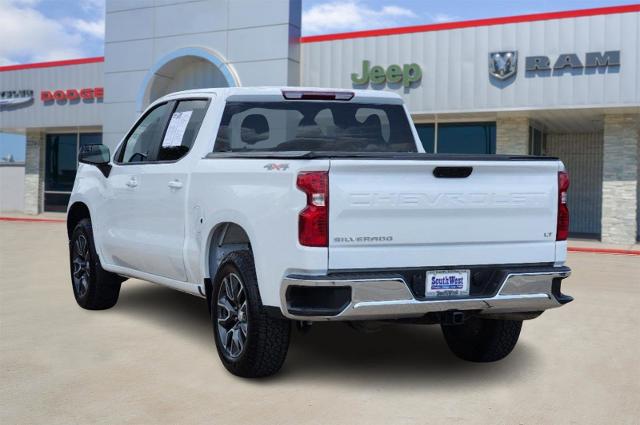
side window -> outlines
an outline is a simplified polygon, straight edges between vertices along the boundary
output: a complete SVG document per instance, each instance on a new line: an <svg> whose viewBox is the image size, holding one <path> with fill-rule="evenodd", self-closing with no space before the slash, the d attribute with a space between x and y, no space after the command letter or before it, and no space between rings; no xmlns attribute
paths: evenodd
<svg viewBox="0 0 640 425"><path fill-rule="evenodd" d="M166 122L167 114L172 104L166 103L158 106L146 115L146 116L137 126L125 142L124 149L121 150L119 161L123 163L136 163L154 161L157 149L162 137Z"/></svg>
<svg viewBox="0 0 640 425"><path fill-rule="evenodd" d="M175 161L187 154L193 145L207 110L208 100L185 100L178 102L177 106L172 114L165 134L159 149L157 159L159 161Z"/></svg>

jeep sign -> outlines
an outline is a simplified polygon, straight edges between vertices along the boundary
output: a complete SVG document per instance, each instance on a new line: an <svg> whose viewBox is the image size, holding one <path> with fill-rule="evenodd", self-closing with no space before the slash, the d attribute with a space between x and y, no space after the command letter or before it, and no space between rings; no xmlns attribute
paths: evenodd
<svg viewBox="0 0 640 425"><path fill-rule="evenodd" d="M422 77L422 71L420 66L415 63L401 65L390 65L386 70L381 66L376 65L370 68L370 61L364 60L362 63L362 71L360 76L356 73L351 73L351 79L354 85L378 84L391 83L401 83L405 87L409 87L412 83L420 81Z"/></svg>

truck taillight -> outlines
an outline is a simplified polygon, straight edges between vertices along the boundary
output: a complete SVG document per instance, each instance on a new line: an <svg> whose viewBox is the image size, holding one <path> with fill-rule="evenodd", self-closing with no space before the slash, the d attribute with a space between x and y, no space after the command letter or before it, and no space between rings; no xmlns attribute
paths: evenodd
<svg viewBox="0 0 640 425"><path fill-rule="evenodd" d="M328 233L329 181L328 172L304 172L297 175L297 187L305 193L307 198L306 207L299 213L299 244L312 247L328 247Z"/></svg>
<svg viewBox="0 0 640 425"><path fill-rule="evenodd" d="M569 211L567 203L567 193L570 182L568 173L564 171L560 171L558 174L558 203L557 222L556 241L562 241L568 239L569 229Z"/></svg>

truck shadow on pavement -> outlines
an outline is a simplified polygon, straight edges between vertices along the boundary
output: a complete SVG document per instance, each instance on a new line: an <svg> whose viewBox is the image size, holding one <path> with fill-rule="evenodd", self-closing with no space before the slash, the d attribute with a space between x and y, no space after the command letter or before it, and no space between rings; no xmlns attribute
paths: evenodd
<svg viewBox="0 0 640 425"><path fill-rule="evenodd" d="M440 325L422 325L390 324L376 333L363 333L340 323L321 323L313 325L313 329L307 334L295 333L282 375L290 379L309 379L329 381L338 381L360 385L364 382L386 386L391 383L400 387L424 386L437 384L449 387L453 385L470 385L522 378L526 380L527 363L535 363L535 349L525 344L519 345L510 356L500 362L488 364L471 363L460 360L450 352L441 333Z"/></svg>
<svg viewBox="0 0 640 425"><path fill-rule="evenodd" d="M307 333L299 332L293 327L292 339L287 359L283 368L275 377L259 381L266 384L283 380L290 381L339 382L343 385L397 385L404 388L429 385L462 386L492 383L499 385L506 381L526 379L537 362L538 355L534 346L521 340L515 350L505 359L495 363L479 364L462 361L449 352L438 325L422 325L388 324L377 332L367 333L356 330L343 323L315 323ZM142 284L130 282L123 285L122 294L112 313L129 315L136 320L150 321L168 331L175 331L177 340L194 345L194 349L204 349L210 351L212 363L219 361L215 352L207 306L204 300L153 284ZM525 324L522 332L527 333Z"/></svg>

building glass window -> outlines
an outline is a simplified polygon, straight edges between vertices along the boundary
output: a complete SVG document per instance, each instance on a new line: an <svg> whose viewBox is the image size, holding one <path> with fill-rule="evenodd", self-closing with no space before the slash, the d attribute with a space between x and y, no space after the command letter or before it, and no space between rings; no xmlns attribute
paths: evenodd
<svg viewBox="0 0 640 425"><path fill-rule="evenodd" d="M49 134L46 139L45 172L45 190L50 191L71 191L73 187L77 166L77 134Z"/></svg>
<svg viewBox="0 0 640 425"><path fill-rule="evenodd" d="M80 146L102 143L102 133L65 133L61 134L47 134L46 138L45 161L45 177L44 210L64 212L67 206L73 186L77 170L77 153Z"/></svg>
<svg viewBox="0 0 640 425"><path fill-rule="evenodd" d="M79 143L80 147L88 145L102 144L102 133L80 133L79 138Z"/></svg>
<svg viewBox="0 0 640 425"><path fill-rule="evenodd" d="M416 127L417 132L420 139L425 152L430 153L434 153L435 143L435 124L417 124Z"/></svg>
<svg viewBox="0 0 640 425"><path fill-rule="evenodd" d="M540 156L545 155L544 142L544 136L543 131L537 128L533 127L529 127L530 147L529 151L531 155L535 155Z"/></svg>
<svg viewBox="0 0 640 425"><path fill-rule="evenodd" d="M496 126L494 122L481 122L477 123L439 123L437 127L438 136L436 141L435 135L436 127L434 124L417 124L416 127L419 137L426 152L449 153L480 154L495 154L496 150Z"/></svg>
<svg viewBox="0 0 640 425"><path fill-rule="evenodd" d="M444 153L488 154L495 154L496 148L496 132L495 123L444 123L438 125L438 134L437 153Z"/></svg>

